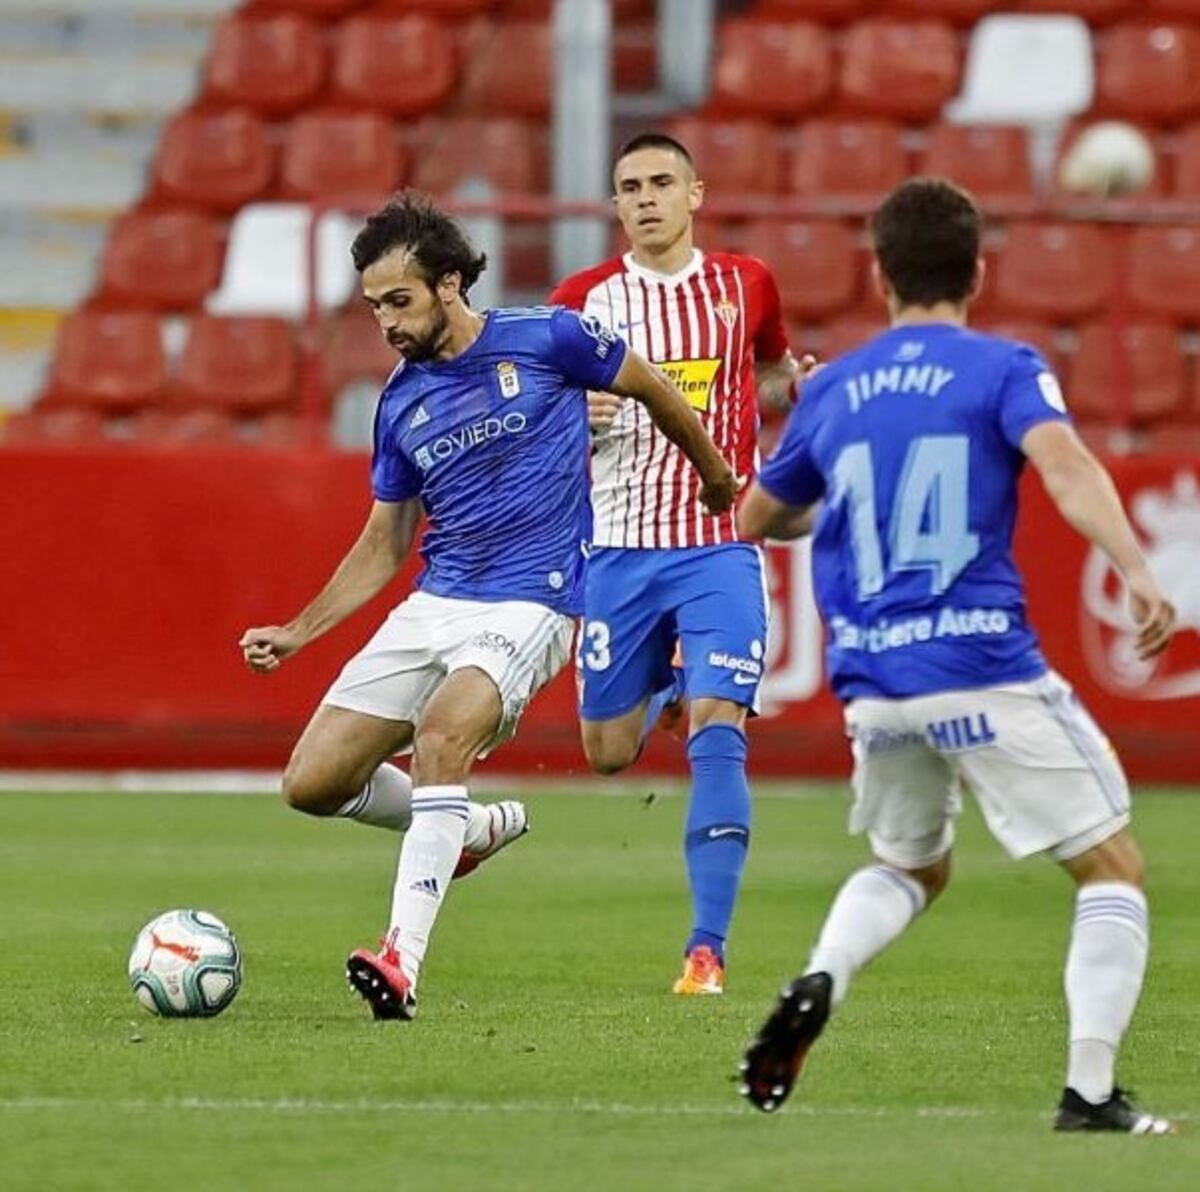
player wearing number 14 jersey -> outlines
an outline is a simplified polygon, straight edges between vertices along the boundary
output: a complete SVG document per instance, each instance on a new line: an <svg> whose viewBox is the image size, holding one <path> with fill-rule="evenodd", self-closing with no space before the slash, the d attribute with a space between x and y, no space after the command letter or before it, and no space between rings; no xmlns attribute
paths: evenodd
<svg viewBox="0 0 1200 1192"><path fill-rule="evenodd" d="M1166 648L1175 616L1149 571L1108 475L1073 432L1058 383L1044 360L1030 347L967 330L966 308L980 281L979 214L967 194L940 180L917 179L891 194L873 219L877 285L890 306L892 329L829 366L812 381L738 516L745 533L788 538L804 530L816 508L812 576L827 630L828 667L834 691L844 701L855 766L851 829L868 833L875 861L846 880L831 908L805 973L788 986L743 1060L744 1092L761 1110L774 1110L788 1094L808 1051L859 969L892 942L946 885L962 780L969 784L995 837L1016 858L1043 852L1064 866L1078 887L1065 976L1071 1047L1056 1129L1166 1133L1170 1123L1135 1110L1114 1082L1115 1053L1138 1000L1148 953L1148 919L1140 855L1129 831L1129 788L1107 742L1064 681L1048 669L1026 617L1022 584L1010 552L1023 461L1032 461L1064 519L1107 553L1126 581L1143 658Z"/></svg>
<svg viewBox="0 0 1200 1192"><path fill-rule="evenodd" d="M711 516L697 501L697 488L678 451L632 403L592 393L588 404L595 436L592 463L593 544L586 573L584 622L579 659L584 746L591 765L605 774L620 770L637 758L645 730L679 693L690 705L689 761L693 778L684 845L693 904L693 924L675 993L721 994L724 982L724 947L748 845L750 820L744 724L763 674L767 621L761 552L740 540L731 515ZM704 195L686 147L661 134L644 134L621 148L614 169L615 204L632 251L565 280L549 299L573 308L629 343L675 381L741 478L756 468L757 389L767 398L786 404L798 370L787 348L776 284L763 261L733 253L703 252L692 243L692 217ZM682 692L678 691L672 663L678 642Z"/></svg>

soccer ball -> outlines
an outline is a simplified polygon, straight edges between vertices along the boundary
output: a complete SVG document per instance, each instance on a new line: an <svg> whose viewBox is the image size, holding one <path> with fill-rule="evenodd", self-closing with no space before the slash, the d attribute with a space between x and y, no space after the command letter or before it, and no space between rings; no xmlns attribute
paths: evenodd
<svg viewBox="0 0 1200 1192"><path fill-rule="evenodd" d="M1083 131L1067 151L1060 164L1060 181L1064 189L1077 193L1107 197L1130 194L1148 187L1153 180L1155 171L1154 150L1148 138L1134 126L1120 121L1105 121L1090 126Z"/></svg>
<svg viewBox="0 0 1200 1192"><path fill-rule="evenodd" d="M128 969L130 982L137 999L148 1012L166 1017L205 1017L217 1015L232 1002L242 983L242 959L236 939L223 921L206 911L180 909L163 913L147 924L139 933L131 952Z"/></svg>

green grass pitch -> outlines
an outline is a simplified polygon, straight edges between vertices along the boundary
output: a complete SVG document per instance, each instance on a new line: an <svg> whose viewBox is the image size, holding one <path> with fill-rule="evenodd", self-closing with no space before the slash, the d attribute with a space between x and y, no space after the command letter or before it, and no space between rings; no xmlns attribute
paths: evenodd
<svg viewBox="0 0 1200 1192"><path fill-rule="evenodd" d="M1171 1139L1053 1136L1048 1126L1062 1078L1061 962L1072 909L1068 881L1047 862L1007 863L970 811L960 831L956 878L944 900L863 976L816 1050L791 1102L773 1118L757 1114L735 1096L735 1063L782 979L799 968L838 880L864 857L861 843L844 836L845 795L839 785L763 791L730 952L729 993L722 999L677 999L669 993L689 915L678 842L684 805L677 793L646 800L646 786L614 794L531 792L532 835L453 888L429 953L417 1021L376 1025L342 981L346 952L374 940L386 921L397 838L355 825L305 820L272 799L196 795L19 793L0 795L0 1186L6 1189L489 1189L964 1189L1160 1191L1200 1187L1200 939L1196 919L1197 796L1141 791L1134 818L1148 861L1154 942L1147 986L1120 1073L1153 1111L1182 1116L1186 1133ZM246 982L233 1007L217 1020L156 1021L136 1006L125 979L126 958L136 930L155 913L178 905L211 909L233 925L245 952Z"/></svg>

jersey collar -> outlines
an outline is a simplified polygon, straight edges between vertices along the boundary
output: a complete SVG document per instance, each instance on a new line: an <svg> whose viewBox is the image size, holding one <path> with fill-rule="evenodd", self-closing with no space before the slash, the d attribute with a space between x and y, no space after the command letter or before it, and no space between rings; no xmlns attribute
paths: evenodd
<svg viewBox="0 0 1200 1192"><path fill-rule="evenodd" d="M691 259L679 270L671 274L665 274L646 268L635 261L632 252L627 252L622 259L624 266L628 272L642 280L666 286L678 285L700 271L704 261L704 253L698 248L693 248Z"/></svg>

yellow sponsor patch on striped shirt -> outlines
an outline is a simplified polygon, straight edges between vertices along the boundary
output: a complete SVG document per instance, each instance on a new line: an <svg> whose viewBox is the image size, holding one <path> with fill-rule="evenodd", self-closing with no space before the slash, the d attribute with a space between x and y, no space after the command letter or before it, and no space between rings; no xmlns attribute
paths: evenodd
<svg viewBox="0 0 1200 1192"><path fill-rule="evenodd" d="M714 382L721 363L720 358L656 362L656 367L662 370L681 391L691 407L701 412L708 412Z"/></svg>

